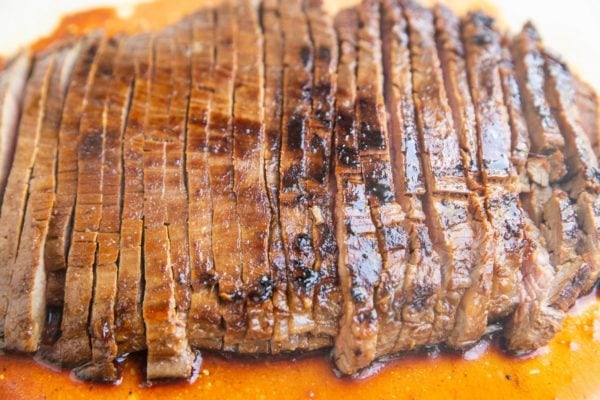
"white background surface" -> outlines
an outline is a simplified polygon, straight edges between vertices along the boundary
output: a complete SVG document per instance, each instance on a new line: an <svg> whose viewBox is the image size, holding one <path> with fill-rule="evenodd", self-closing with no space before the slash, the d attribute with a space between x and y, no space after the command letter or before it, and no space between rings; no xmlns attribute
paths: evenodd
<svg viewBox="0 0 600 400"><path fill-rule="evenodd" d="M486 0L486 3L491 4L499 11L501 19L508 24L511 30L516 32L527 19L533 20L540 30L546 45L564 56L571 64L574 69L580 72L584 79L592 83L596 88L600 89L600 9L600 0ZM140 0L0 0L0 54L10 54L22 46L52 31L63 14L97 6L118 6L119 13L127 15ZM454 3L460 4L462 0L455 0ZM468 0L463 3L474 3Z"/></svg>

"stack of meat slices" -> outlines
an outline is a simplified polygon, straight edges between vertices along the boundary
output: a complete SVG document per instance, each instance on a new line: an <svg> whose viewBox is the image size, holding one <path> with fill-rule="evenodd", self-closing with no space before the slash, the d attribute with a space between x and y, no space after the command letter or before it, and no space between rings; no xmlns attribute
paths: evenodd
<svg viewBox="0 0 600 400"><path fill-rule="evenodd" d="M109 37L97 33L32 54L18 55L0 73L0 186L3 194L0 221L0 330L6 350L31 353L74 371L83 379L113 382L119 378L116 360L131 352L147 351L147 379L189 377L197 349L259 355L332 348L335 365L343 374L354 374L381 357L438 344L462 351L474 345L494 325L502 327L508 351L519 354L531 352L552 339L576 299L594 288L600 272L600 191L598 107L594 91L572 74L565 63L544 48L534 27L528 23L515 38L503 34L490 16L475 11L462 19L440 5L431 10L409 0L368 0L333 17L324 14L319 0L233 0L202 10L159 32Z"/></svg>

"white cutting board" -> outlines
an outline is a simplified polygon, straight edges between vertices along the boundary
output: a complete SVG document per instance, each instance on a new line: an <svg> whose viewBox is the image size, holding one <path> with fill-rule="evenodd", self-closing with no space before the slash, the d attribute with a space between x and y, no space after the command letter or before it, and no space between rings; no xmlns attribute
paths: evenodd
<svg viewBox="0 0 600 400"><path fill-rule="evenodd" d="M584 79L600 90L600 45L597 44L600 37L600 0L484 0L486 5L490 5L497 10L502 20L516 33L527 19L533 20L541 32L547 46L562 54L575 70L579 71ZM62 16L73 12L101 6L115 6L120 14L127 15L141 0L0 0L0 54L9 55L28 43L51 32ZM481 4L481 0L442 0L443 3L451 3L461 10ZM358 2L358 0L325 0L329 10L333 10Z"/></svg>

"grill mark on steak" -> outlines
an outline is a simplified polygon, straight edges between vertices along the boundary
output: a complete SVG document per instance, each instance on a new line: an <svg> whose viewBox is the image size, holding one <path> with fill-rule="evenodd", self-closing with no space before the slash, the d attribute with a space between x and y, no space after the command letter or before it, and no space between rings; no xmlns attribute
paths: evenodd
<svg viewBox="0 0 600 400"><path fill-rule="evenodd" d="M264 88L263 39L258 20L258 9L248 0L243 0L234 8L238 27L235 38L237 63L238 67L234 85L233 132L234 186L241 235L242 276L246 300L246 336L244 341L239 344L238 351L246 353L267 353L273 327L273 306L270 300L272 279L268 262L268 243L270 222L271 218L263 173L264 169L263 149L264 133Z"/></svg>
<svg viewBox="0 0 600 400"><path fill-rule="evenodd" d="M354 371L369 364L376 357L377 337L379 329L378 317L374 302L374 291L382 265L382 259L379 253L375 226L371 218L359 157L358 124L355 116L357 97L356 74L358 55L358 35L359 17L356 8L343 11L336 16L335 23L340 49L340 56L337 73L338 81L334 135L335 150L334 155L334 165L336 185L335 208L335 219L336 237L338 245L338 269L342 299L342 307L338 333L336 337L332 356L338 369L346 373Z"/></svg>
<svg viewBox="0 0 600 400"><path fill-rule="evenodd" d="M52 349L51 360L67 366L79 366L91 358L90 336L87 328L89 319L94 282L94 266L98 245L97 238L101 217L102 206L103 170L107 104L110 82L114 69L114 60L119 44L118 39L103 39L99 46L96 66L92 85L89 90L86 104L82 111L80 130L80 142L77 153L77 186L73 225L69 250L65 286L65 296L61 326L61 336Z"/></svg>
<svg viewBox="0 0 600 400"><path fill-rule="evenodd" d="M513 165L519 174L520 191L528 191L528 181L526 173L526 165L531 144L523 110L522 100L515 74L515 67L510 49L512 45L510 37L505 36L501 38L501 60L498 66L503 92L505 106L508 113L511 132L511 160Z"/></svg>
<svg viewBox="0 0 600 400"><path fill-rule="evenodd" d="M469 88L469 84L465 59L465 50L461 38L461 29L459 17L446 7L438 4L434 9L435 38L448 101L452 114L455 130L457 134L468 185L473 188L477 188L480 179L479 174L483 171L492 169L497 166L493 163L501 163L502 154L494 154L493 160L486 156L491 143L483 143L488 146L483 147L484 158L481 166L478 157L478 139L477 135L475 111ZM483 164L492 161L490 165Z"/></svg>
<svg viewBox="0 0 600 400"><path fill-rule="evenodd" d="M176 184L181 184L183 176L172 173L179 170L173 167L173 143L177 137L182 145L181 137L185 111L181 112L174 97L185 93L175 93L175 90L182 90L175 81L174 77L180 61L177 46L177 36L179 27L172 26L165 29L155 40L155 60L149 103L149 129L145 131L143 160L144 166L144 246L145 286L143 302L143 316L146 328L147 364L147 379L170 378L185 378L190 376L193 358L186 337L185 312L178 298L180 255L186 253L187 249L181 250L179 240L187 235L170 228L179 222L174 217L169 199L177 200L178 192L173 180L174 174L176 179ZM189 86L185 83L185 90Z"/></svg>
<svg viewBox="0 0 600 400"><path fill-rule="evenodd" d="M544 95L544 61L540 46L538 33L532 24L528 23L514 39L512 46L512 52L514 59L516 75L523 101L523 106L531 141L531 150L536 153L548 154L557 148L561 148L565 143L549 105Z"/></svg>
<svg viewBox="0 0 600 400"><path fill-rule="evenodd" d="M212 79L215 62L215 10L209 9L200 12L192 18L193 33L192 50L192 86L189 109L186 165L189 196L189 223L188 227L190 250L191 282L192 286L191 305L188 321L188 337L193 348L221 349L223 334L217 294L214 258L212 251L212 218L213 208L208 167L210 153L208 143L208 127L212 96L216 89Z"/></svg>
<svg viewBox="0 0 600 400"><path fill-rule="evenodd" d="M141 350L146 348L145 329L142 313L143 280L144 275L142 258L143 238L144 176L143 160L144 134L148 127L150 84L154 61L154 37L148 34L144 34L132 38L133 44L129 56L135 72L135 81L127 123L123 138L123 173L122 206L120 227L117 293L115 307L115 337L119 355Z"/></svg>
<svg viewBox="0 0 600 400"><path fill-rule="evenodd" d="M23 106L23 113L20 120L14 158L10 172L8 176L0 218L0 254L3 261L0 270L0 333L5 334L5 320L10 299L13 295L11 280L18 265L15 265L19 246L19 241L23 227L29 228L25 217L30 181L36 158L45 114L45 106L50 78L55 65L54 53L36 56L31 77L27 83Z"/></svg>
<svg viewBox="0 0 600 400"><path fill-rule="evenodd" d="M17 138L17 134L22 111L24 97L26 84L30 74L32 61L31 56L28 52L24 52L11 61L9 65L5 65L0 74L0 199L4 199L4 193L8 177L12 164Z"/></svg>
<svg viewBox="0 0 600 400"><path fill-rule="evenodd" d="M217 9L216 63L214 77L216 91L213 95L209 119L209 172L211 193L213 201L212 230L212 249L214 258L216 275L218 279L218 292L222 305L221 314L225 325L224 340L224 349L233 350L236 345L245 335L244 295L242 277L242 262L240 254L240 228L236 208L232 156L233 135L232 130L232 117L234 82L237 66L234 40L236 36L237 24L231 4L227 3Z"/></svg>
<svg viewBox="0 0 600 400"><path fill-rule="evenodd" d="M56 151L57 133L60 122L64 93L60 79L62 64L68 49L62 49L41 59L35 69L46 68L39 88L38 121L35 128L38 132L21 132L26 137L35 134L39 135L35 151L28 147L25 151L33 153L29 180L25 177L23 221L14 263L5 263L13 270L8 283L13 289L6 300L4 331L4 343L6 348L23 352L33 352L38 349L44 325L45 311L45 287L46 279L43 261L43 249L54 198L54 167ZM20 162L14 166L23 167L23 154L18 154L14 161ZM14 184L8 187L14 190ZM24 150L21 143L20 151Z"/></svg>
<svg viewBox="0 0 600 400"><path fill-rule="evenodd" d="M58 155L56 201L52 213L51 222L44 253L46 268L50 271L65 270L67 266L67 259L77 188L77 155L79 143L81 118L83 109L87 101L89 90L92 86L97 62L97 52L100 42L99 34L86 37L86 42L79 61L80 67L76 72L71 82L59 134L59 150Z"/></svg>
<svg viewBox="0 0 600 400"><path fill-rule="evenodd" d="M385 94L388 113L391 150L393 154L393 167L396 196L410 220L410 257L407 264L404 286L397 297L395 306L402 309L396 313L396 319L402 322L397 340L391 352L406 351L427 343L431 334L434 320L434 306L440 285L440 272L438 255L433 250L428 230L423 221L425 217L419 197L425 192L422 170L418 155L420 151L419 146L412 89L411 65L406 21L399 6L396 2L388 0L382 4L383 18L382 29L384 73L385 79Z"/></svg>
<svg viewBox="0 0 600 400"><path fill-rule="evenodd" d="M476 111L477 126L480 149L480 158L485 186L484 192L487 215L490 222L495 231L494 268L491 297L489 301L489 320L494 321L503 318L511 313L517 305L519 297L520 268L523 250L524 219L515 188L516 173L511 162L511 140L512 134L509 123L509 115L504 100L500 66L502 59L501 37L496 29L494 19L482 13L470 13L464 22L462 32L465 45L470 84Z"/></svg>
<svg viewBox="0 0 600 400"><path fill-rule="evenodd" d="M287 280L286 263L282 240L282 236L279 213L279 171L281 140L281 127L283 92L283 39L278 0L266 0L262 2L261 19L264 39L265 84L264 105L265 115L265 139L263 143L264 167L265 178L271 211L271 220L269 230L269 262L271 270L272 284L272 300L274 308L274 322L270 348L271 353L277 353L287 348L294 348L294 344L290 342L288 323L290 315L287 300Z"/></svg>
<svg viewBox="0 0 600 400"><path fill-rule="evenodd" d="M335 98L337 83L337 75L338 53L337 38L332 19L321 9L321 0L311 0L304 6L315 55L313 70L314 86L312 92L312 108L305 145L307 157L307 176L306 185L310 194L310 212L316 255L315 269L319 275L319 281L315 288L315 292L313 313L316 325L314 332L314 336L335 336L337 332L337 323L340 313L340 294L338 286L337 261L337 247L333 222L333 201L332 190L334 183L330 182L331 168L332 131L334 126Z"/></svg>
<svg viewBox="0 0 600 400"><path fill-rule="evenodd" d="M565 141L565 159L568 170L568 175L565 180L564 185L572 198L576 199L580 193L586 190L591 192L600 193L600 170L597 157L593 149L590 140L584 129L584 124L576 102L576 91L574 79L565 63L546 52L545 56L546 90L548 100Z"/></svg>
<svg viewBox="0 0 600 400"><path fill-rule="evenodd" d="M279 10L284 40L283 109L281 131L279 211L282 230L282 237L288 271L288 303L290 310L290 316L288 328L290 335L301 335L313 331L315 327L313 308L314 289L320 278L314 268L315 258L314 241L309 213L309 201L303 180L306 176L307 156L303 146L306 139L311 109L309 101L313 85L312 77L313 53L308 31L307 19L303 12L300 0L295 0L290 2L281 2Z"/></svg>
<svg viewBox="0 0 600 400"><path fill-rule="evenodd" d="M118 350L115 335L115 305L117 294L117 284L120 234L122 183L122 141L124 132L127 126L127 121L135 75L133 63L129 62L129 57L136 51L137 37L123 38L116 55L113 76L111 81L106 113L105 142L103 169L102 198L102 206L98 237L97 236L98 247L94 269L94 288L89 330L91 339L92 361L76 371L79 378L113 383L117 378L117 370L113 362L117 355Z"/></svg>

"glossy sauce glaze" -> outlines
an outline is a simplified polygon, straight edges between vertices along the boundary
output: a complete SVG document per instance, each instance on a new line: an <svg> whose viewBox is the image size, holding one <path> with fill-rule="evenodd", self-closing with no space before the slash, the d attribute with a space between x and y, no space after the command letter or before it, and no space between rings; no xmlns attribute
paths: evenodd
<svg viewBox="0 0 600 400"><path fill-rule="evenodd" d="M37 362L29 357L0 355L0 398L33 399L103 399L109 396L116 399L159 399L166 398L199 399L208 397L234 399L310 399L314 398L417 399L510 399L514 398L543 399L557 398L564 399L599 398L600 391L600 301L595 293L581 300L564 323L564 328L547 347L540 350L535 356L519 359L502 354L500 343L490 339L484 340L465 354L450 354L433 351L429 354L406 355L399 359L375 365L362 377L352 379L336 377L326 353L276 359L232 359L204 352L202 363L192 382L174 382L149 385L144 381L144 354L135 355L121 363L122 380L115 386L76 381L69 373ZM217 2L213 0L181 0L175 5L169 0L158 0L152 3L137 6L130 18L120 18L114 9L102 8L71 15L64 18L52 34L35 42L34 49L40 50L55 42L102 28L111 33L156 29L173 22L203 5ZM476 0L461 1L450 1L459 13L476 6L494 14L495 8ZM326 1L331 12L356 3L355 0Z"/></svg>

